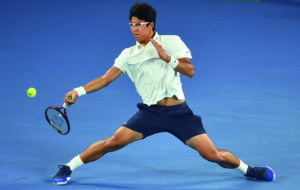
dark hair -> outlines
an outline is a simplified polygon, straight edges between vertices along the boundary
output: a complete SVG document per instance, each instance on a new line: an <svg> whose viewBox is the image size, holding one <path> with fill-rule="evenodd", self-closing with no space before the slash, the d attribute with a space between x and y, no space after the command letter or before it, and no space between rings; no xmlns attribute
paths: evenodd
<svg viewBox="0 0 300 190"><path fill-rule="evenodd" d="M133 16L139 18L137 19L143 20L150 23L153 22L154 22L154 26L153 31L155 31L156 17L156 10L150 5L146 3L141 3L137 2L131 7L130 12L129 18L131 22L131 20Z"/></svg>

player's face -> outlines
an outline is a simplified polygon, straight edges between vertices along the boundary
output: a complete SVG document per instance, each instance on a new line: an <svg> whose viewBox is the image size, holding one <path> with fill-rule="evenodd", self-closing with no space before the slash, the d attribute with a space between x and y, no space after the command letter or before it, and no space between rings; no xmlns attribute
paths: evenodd
<svg viewBox="0 0 300 190"><path fill-rule="evenodd" d="M146 21L138 19L138 18L133 16L131 20L131 24L132 23L136 25L131 26L131 30L135 39L141 44L147 44L153 36L154 32L153 31L154 23L142 24L145 23L146 23Z"/></svg>

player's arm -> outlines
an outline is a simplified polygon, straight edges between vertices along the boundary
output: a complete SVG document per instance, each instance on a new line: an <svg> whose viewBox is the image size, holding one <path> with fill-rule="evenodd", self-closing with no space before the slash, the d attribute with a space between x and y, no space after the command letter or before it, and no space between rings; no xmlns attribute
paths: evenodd
<svg viewBox="0 0 300 190"><path fill-rule="evenodd" d="M81 88L80 90L87 94L90 93L97 91L103 88L108 85L117 78L123 73L121 70L114 66L112 66L105 74L93 80L87 84L82 87L79 88ZM78 93L77 90L72 90L66 94L64 100L69 108L73 103L75 103L78 97ZM72 96L72 100L70 100L69 101L68 96Z"/></svg>
<svg viewBox="0 0 300 190"><path fill-rule="evenodd" d="M97 91L103 88L108 85L122 74L122 71L116 67L114 66L112 66L105 74L93 80L84 86L83 86L87 94L90 93Z"/></svg>
<svg viewBox="0 0 300 190"><path fill-rule="evenodd" d="M181 72L180 73L191 78L194 76L194 67L190 61L190 59L188 58L181 58L177 60L172 60L172 58L164 52L164 50L162 46L153 39L151 39L151 41L156 49L161 59L165 61L168 64L175 64L172 62L176 62L176 67L171 66L175 69L175 71ZM178 60L178 65L177 63Z"/></svg>
<svg viewBox="0 0 300 190"><path fill-rule="evenodd" d="M190 77L191 79L194 75L194 73L195 73L193 64L191 63L189 58L182 58L177 60L179 61L179 62L175 69L175 71L177 71L184 75ZM167 63L171 62L170 61L168 62ZM171 60L171 58L169 59Z"/></svg>

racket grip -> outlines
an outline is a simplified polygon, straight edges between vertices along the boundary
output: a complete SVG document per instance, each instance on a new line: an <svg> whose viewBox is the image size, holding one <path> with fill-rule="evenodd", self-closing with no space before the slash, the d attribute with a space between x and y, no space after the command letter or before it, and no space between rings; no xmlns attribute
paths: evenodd
<svg viewBox="0 0 300 190"><path fill-rule="evenodd" d="M68 108L65 102L62 107L66 109L67 108Z"/></svg>

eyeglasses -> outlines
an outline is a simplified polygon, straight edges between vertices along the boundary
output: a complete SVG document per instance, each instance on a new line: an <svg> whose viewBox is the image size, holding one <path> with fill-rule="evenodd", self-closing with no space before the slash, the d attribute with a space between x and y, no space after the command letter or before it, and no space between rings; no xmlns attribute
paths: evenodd
<svg viewBox="0 0 300 190"><path fill-rule="evenodd" d="M148 25L149 23L150 22L140 23L141 22L133 23L131 22L129 23L130 27L135 27L139 28L143 26L144 25Z"/></svg>

